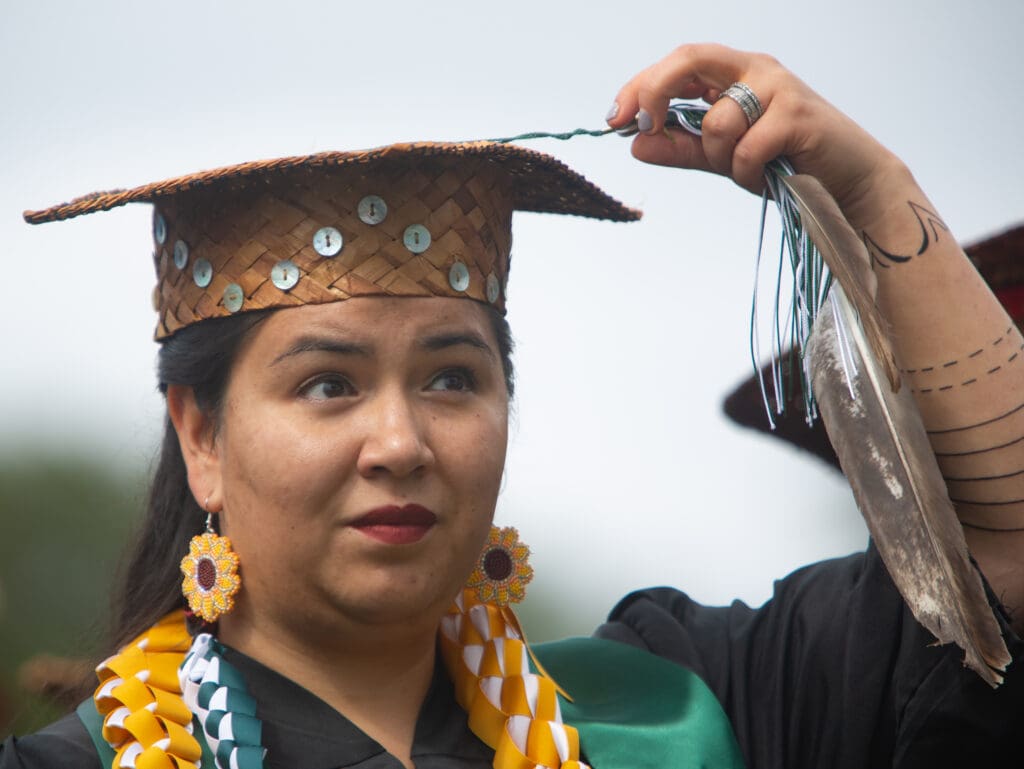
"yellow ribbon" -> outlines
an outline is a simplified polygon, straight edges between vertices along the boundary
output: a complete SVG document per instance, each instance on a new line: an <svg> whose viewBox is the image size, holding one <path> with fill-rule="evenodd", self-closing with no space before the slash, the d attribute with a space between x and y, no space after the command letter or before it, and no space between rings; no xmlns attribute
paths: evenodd
<svg viewBox="0 0 1024 769"><path fill-rule="evenodd" d="M531 672L528 658L534 659L518 620L510 608L481 603L473 590L467 589L459 596L441 625L440 642L442 657L453 680L457 701L467 712L470 729L486 744L495 749L494 769L589 769L580 759L578 730L563 723L558 699L559 687L535 660L539 675Z"/></svg>
<svg viewBox="0 0 1024 769"><path fill-rule="evenodd" d="M136 769L194 769L202 754L200 745L188 730L193 716L183 701L177 672L192 641L185 624L184 612L179 610L168 615L97 667L99 682L94 698L97 710L104 719L102 735L115 751L114 769L133 759Z"/></svg>

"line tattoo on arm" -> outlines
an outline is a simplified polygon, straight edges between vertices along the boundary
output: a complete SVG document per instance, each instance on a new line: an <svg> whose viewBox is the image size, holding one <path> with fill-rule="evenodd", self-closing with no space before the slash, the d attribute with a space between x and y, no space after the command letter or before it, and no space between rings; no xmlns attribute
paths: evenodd
<svg viewBox="0 0 1024 769"><path fill-rule="evenodd" d="M921 233L921 241L916 253L902 254L889 251L878 244L866 231L862 231L862 238L874 264L886 269L895 264L900 264L908 262L916 256L922 256L931 245L938 242L940 238L940 230L949 233L949 228L935 212L909 199L907 203L917 222Z"/></svg>
<svg viewBox="0 0 1024 769"><path fill-rule="evenodd" d="M912 377L918 382L922 382L929 386L912 387L911 393L920 393L945 392L955 388L968 386L978 382L980 376L996 374L1018 359L1024 348L1024 343L1016 346L1016 340L1001 349L1004 353L995 361L988 362L988 370L965 371L964 375L967 379L960 381L960 376L951 381L935 383L928 375L952 373L953 369L962 363L969 367L973 360L987 350L994 354L998 346L1009 339L1016 329L1015 325L1010 325L1003 334L986 347L980 348L963 357L916 368L901 368L900 372ZM1011 350L1010 354L1004 358L1005 352Z"/></svg>

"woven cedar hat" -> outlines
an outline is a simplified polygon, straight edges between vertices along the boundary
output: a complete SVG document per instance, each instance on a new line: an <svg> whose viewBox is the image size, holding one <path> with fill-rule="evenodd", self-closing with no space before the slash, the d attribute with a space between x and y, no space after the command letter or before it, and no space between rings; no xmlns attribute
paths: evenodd
<svg viewBox="0 0 1024 769"><path fill-rule="evenodd" d="M757 376L750 376L728 395L722 407L728 417L742 426L768 433L811 453L838 469L839 463L822 423L819 419L809 428L805 422L802 402L798 395L787 402L784 414L775 417L776 429L772 432L766 419L760 387ZM1024 223L1006 231L965 247L965 252L996 295L1018 328L1024 330ZM796 394L793 378L800 369L800 364L792 349L782 353L780 369L787 378L786 393ZM761 370L766 382L771 380L771 363Z"/></svg>
<svg viewBox="0 0 1024 769"><path fill-rule="evenodd" d="M94 193L44 210L24 212L24 219L33 224L72 218L135 202L154 204L154 258L157 276L154 304L159 316L155 337L162 341L186 325L243 311L339 301L356 296L430 296L469 297L503 311L511 243L512 210L569 214L620 221L639 220L640 212L623 205L551 156L512 145L490 142L397 144L364 151L324 153L245 163L121 190Z"/></svg>

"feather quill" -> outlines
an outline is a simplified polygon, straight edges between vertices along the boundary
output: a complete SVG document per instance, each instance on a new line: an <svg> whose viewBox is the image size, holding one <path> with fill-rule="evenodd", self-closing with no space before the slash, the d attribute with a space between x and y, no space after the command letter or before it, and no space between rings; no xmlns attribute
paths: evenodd
<svg viewBox="0 0 1024 769"><path fill-rule="evenodd" d="M954 642L965 652L964 663L992 687L998 686L1010 658L978 573L970 561L964 536L915 402L906 388L898 392L895 361L884 323L874 303L876 285L866 250L827 191L812 177L784 179L797 201L805 228L835 277L829 301L835 310L818 314L806 351L806 362L822 419L868 528L890 575L917 620L943 644Z"/></svg>
<svg viewBox="0 0 1024 769"><path fill-rule="evenodd" d="M846 220L837 204L817 178L803 174L779 177L791 194L800 211L803 228L814 243L834 278L843 286L846 296L859 316L866 339L894 391L900 388L898 369L888 334L888 325L877 309L875 303L877 283L866 248Z"/></svg>

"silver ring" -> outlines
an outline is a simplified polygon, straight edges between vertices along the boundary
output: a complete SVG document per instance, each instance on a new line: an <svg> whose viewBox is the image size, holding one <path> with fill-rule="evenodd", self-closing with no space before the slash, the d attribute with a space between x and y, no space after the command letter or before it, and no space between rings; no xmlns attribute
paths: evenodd
<svg viewBox="0 0 1024 769"><path fill-rule="evenodd" d="M722 92L720 98L726 97L731 99L741 108L748 122L748 128L754 124L764 113L763 107L756 95L748 85L739 81L734 83Z"/></svg>

